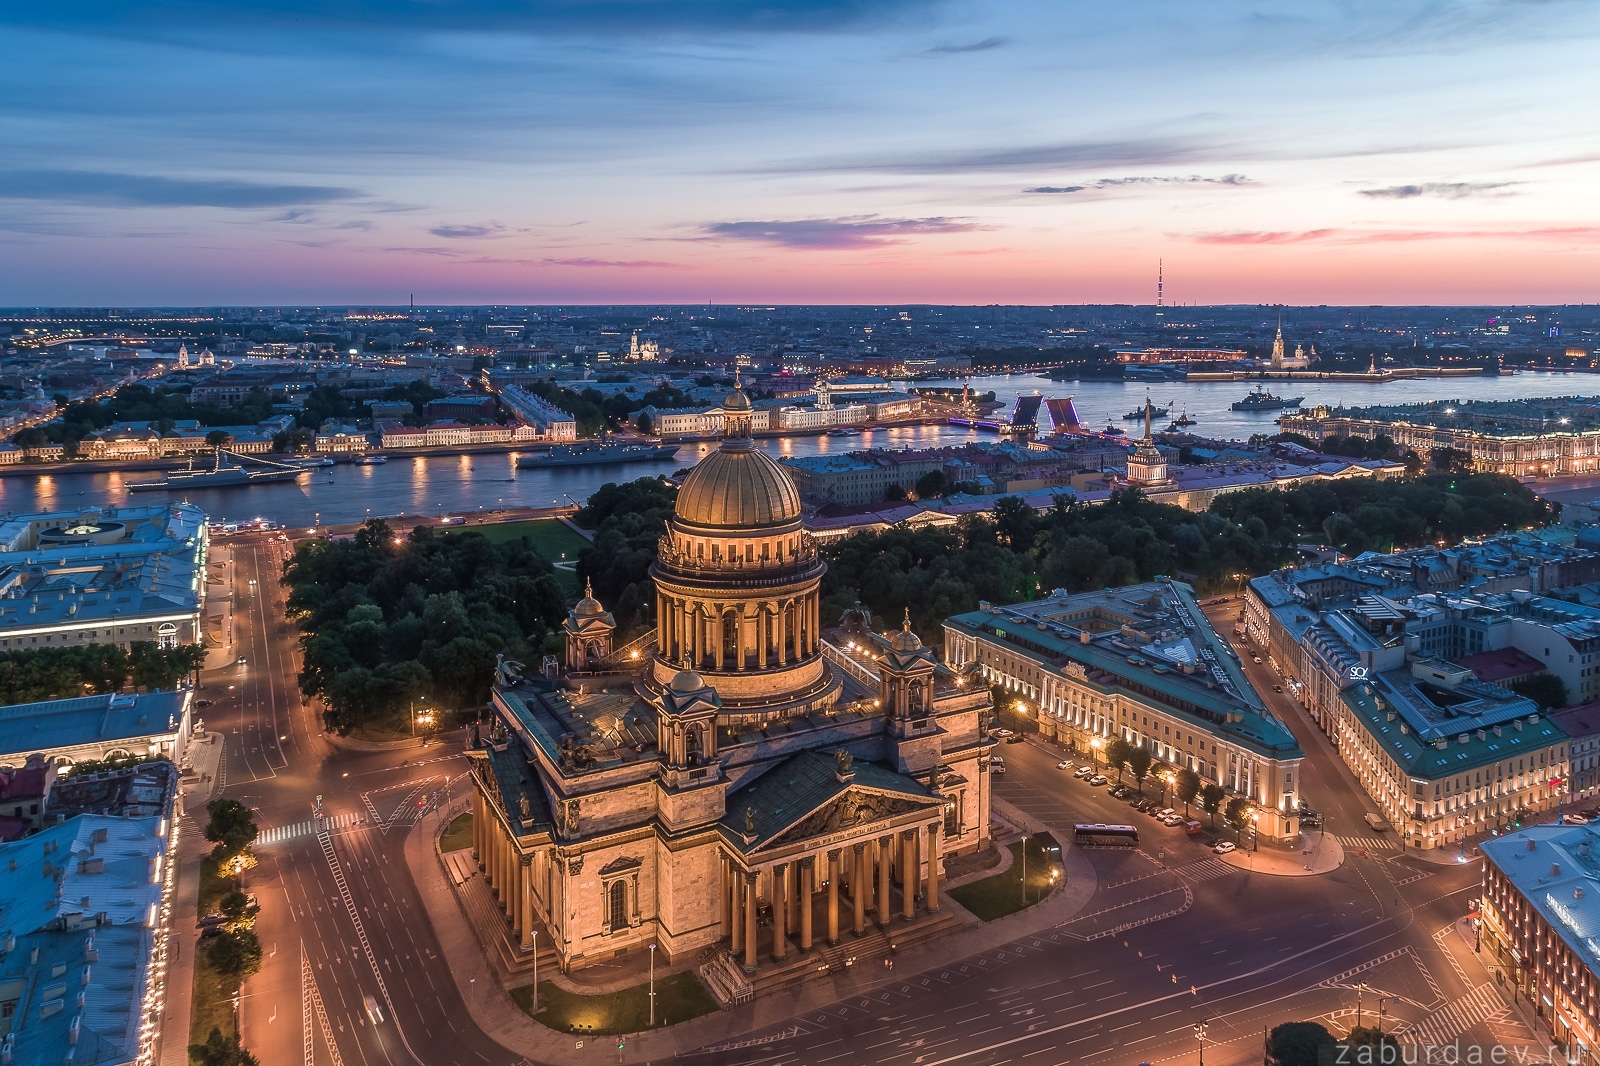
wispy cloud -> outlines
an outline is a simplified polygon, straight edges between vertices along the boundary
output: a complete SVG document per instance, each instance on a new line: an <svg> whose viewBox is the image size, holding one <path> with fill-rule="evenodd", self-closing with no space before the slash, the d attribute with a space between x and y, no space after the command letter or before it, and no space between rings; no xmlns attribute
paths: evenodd
<svg viewBox="0 0 1600 1066"><path fill-rule="evenodd" d="M1114 141L1079 141L1045 145L1028 145L915 156L809 161L775 165L772 170L782 172L836 172L865 171L916 174L966 173L970 172L1107 167L1157 166L1200 162L1222 151L1216 144L1181 138L1152 138Z"/></svg>
<svg viewBox="0 0 1600 1066"><path fill-rule="evenodd" d="M107 206L212 207L243 209L289 207L354 199L361 195L354 189L329 186L258 183L228 179L186 179L101 171L57 170L0 170L0 198Z"/></svg>
<svg viewBox="0 0 1600 1066"><path fill-rule="evenodd" d="M1462 199L1476 197L1497 197L1515 195L1508 190L1520 182L1428 182L1358 190L1361 196L1379 199L1407 199L1423 197L1450 199Z"/></svg>
<svg viewBox="0 0 1600 1066"><path fill-rule="evenodd" d="M1097 179L1077 184L1057 186L1038 186L1025 189L1026 194L1067 194L1130 187L1191 186L1211 186L1244 187L1258 184L1242 174L1233 173L1215 177L1198 175L1180 176L1137 176Z"/></svg>
<svg viewBox="0 0 1600 1066"><path fill-rule="evenodd" d="M1003 47L1010 43L1008 38L997 36L991 36L978 41L962 44L950 44L935 46L926 50L922 55L931 56L952 55L973 53L987 51Z"/></svg>
<svg viewBox="0 0 1600 1066"><path fill-rule="evenodd" d="M504 235L505 227L497 221L477 224L443 224L428 228L428 232L436 236L449 239L480 239L498 237Z"/></svg>
<svg viewBox="0 0 1600 1066"><path fill-rule="evenodd" d="M582 268L623 269L627 270L642 269L683 269L685 265L667 262L644 260L613 260L585 257L547 258L538 261L543 265Z"/></svg>
<svg viewBox="0 0 1600 1066"><path fill-rule="evenodd" d="M1293 244L1328 239L1341 231L1332 228L1303 231L1248 231L1198 234L1192 238L1196 243L1216 245L1272 245Z"/></svg>
<svg viewBox="0 0 1600 1066"><path fill-rule="evenodd" d="M988 228L970 220L944 217L912 218L885 218L868 215L837 218L819 218L781 221L741 221L710 223L701 228L707 238L757 242L797 248L828 249L847 249L866 248L901 243L909 236L969 232Z"/></svg>

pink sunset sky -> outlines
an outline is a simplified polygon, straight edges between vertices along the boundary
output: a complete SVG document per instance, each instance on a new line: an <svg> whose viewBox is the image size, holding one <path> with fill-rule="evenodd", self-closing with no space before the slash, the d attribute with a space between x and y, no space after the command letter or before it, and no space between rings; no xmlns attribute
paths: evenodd
<svg viewBox="0 0 1600 1066"><path fill-rule="evenodd" d="M785 0L664 3L657 0L466 0L462 2L106 0L0 7L13 59L0 69L0 305L310 304L667 302L1020 303L1151 302L1157 261L1164 259L1168 302L1405 303L1594 303L1600 290L1600 78L1591 59L1600 22L1583 2L1072 3Z"/></svg>

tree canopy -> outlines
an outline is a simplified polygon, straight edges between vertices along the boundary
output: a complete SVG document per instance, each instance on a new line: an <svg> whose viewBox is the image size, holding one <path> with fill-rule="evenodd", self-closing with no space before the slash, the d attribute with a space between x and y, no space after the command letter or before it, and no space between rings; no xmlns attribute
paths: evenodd
<svg viewBox="0 0 1600 1066"><path fill-rule="evenodd" d="M573 520L583 528L597 531L592 546L579 552L579 576L591 582L596 596L613 612L623 636L653 625L654 590L648 572L657 555L658 542L673 511L677 490L657 477L646 477L624 483L608 483L591 496L586 506L577 512Z"/></svg>
<svg viewBox="0 0 1600 1066"><path fill-rule="evenodd" d="M1334 1037L1324 1026L1315 1022L1289 1022L1278 1025L1271 1030L1267 1042L1268 1051L1274 1066L1320 1066L1325 1049L1332 1049L1335 1043Z"/></svg>
<svg viewBox="0 0 1600 1066"><path fill-rule="evenodd" d="M372 519L349 540L303 540L285 569L289 613L300 626L304 662L299 677L302 692L325 700L328 725L340 732L399 712L412 701L435 700L449 709L471 706L487 699L497 655L528 660L540 650L547 634L563 619L567 602L551 566L525 538L496 543L471 530L441 535L425 525L398 539L384 522Z"/></svg>
<svg viewBox="0 0 1600 1066"><path fill-rule="evenodd" d="M197 644L163 648L152 642L137 642L126 648L109 644L88 644L79 646L32 648L0 653L0 704L21 703L119 691L131 681L139 687L171 689L202 664L205 650Z"/></svg>

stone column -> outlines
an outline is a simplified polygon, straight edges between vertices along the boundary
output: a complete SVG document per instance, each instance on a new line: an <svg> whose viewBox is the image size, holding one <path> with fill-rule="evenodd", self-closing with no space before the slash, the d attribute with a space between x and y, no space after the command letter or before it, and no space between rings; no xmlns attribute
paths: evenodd
<svg viewBox="0 0 1600 1066"><path fill-rule="evenodd" d="M757 901L757 874L754 870L744 873L745 885L744 922L744 968L747 973L754 973L757 967L757 927L756 923Z"/></svg>
<svg viewBox="0 0 1600 1066"><path fill-rule="evenodd" d="M940 827L939 823L932 823L927 826L928 844L928 865L926 899L926 908L929 913L936 913L940 910L939 895Z"/></svg>
<svg viewBox="0 0 1600 1066"><path fill-rule="evenodd" d="M851 893L853 913L853 933L859 937L864 931L864 922L865 900L864 887L868 880L864 875L866 858L864 843L857 843L852 846L853 855L851 879Z"/></svg>
<svg viewBox="0 0 1600 1066"><path fill-rule="evenodd" d="M472 798L472 848L471 855L478 867L482 869L482 837L484 820L482 795L477 786L476 780L474 780Z"/></svg>
<svg viewBox="0 0 1600 1066"><path fill-rule="evenodd" d="M891 854L892 836L883 836L878 839L878 888L876 917L880 926L887 927L891 919L890 889L891 879Z"/></svg>
<svg viewBox="0 0 1600 1066"><path fill-rule="evenodd" d="M787 952L788 902L788 863L777 863L772 868L773 926L774 934L773 957L775 961L781 962L785 960Z"/></svg>
<svg viewBox="0 0 1600 1066"><path fill-rule="evenodd" d="M723 631L725 624L724 614L726 609L719 605L716 610L711 633L714 668L720 671L724 668L724 653L725 643L723 637Z"/></svg>
<svg viewBox="0 0 1600 1066"><path fill-rule="evenodd" d="M533 933L534 917L532 902L532 887L533 883L532 856L523 856L521 860L521 903L522 919L520 925L521 946L525 951L533 947Z"/></svg>
<svg viewBox="0 0 1600 1066"><path fill-rule="evenodd" d="M912 829L902 833L903 858L902 863L902 917L910 921L914 915L915 900L920 880L918 854L918 830Z"/></svg>
<svg viewBox="0 0 1600 1066"><path fill-rule="evenodd" d="M728 885L730 912L730 948L736 958L743 949L745 925L744 920L744 899L745 895L743 872L733 865L729 858Z"/></svg>
<svg viewBox="0 0 1600 1066"><path fill-rule="evenodd" d="M839 941L839 932L838 923L840 865L841 849L835 849L827 853L829 890L828 897L827 938L830 946L836 946Z"/></svg>
<svg viewBox="0 0 1600 1066"><path fill-rule="evenodd" d="M735 908L737 904L737 894L734 889L732 876L733 872L730 859L725 854L720 861L720 916L723 936L734 936L734 923L737 919Z"/></svg>
<svg viewBox="0 0 1600 1066"><path fill-rule="evenodd" d="M786 665L788 661L786 642L788 637L787 630L787 614L785 604L780 601L776 606L776 615L775 619L777 640L777 661L779 665Z"/></svg>
<svg viewBox="0 0 1600 1066"><path fill-rule="evenodd" d="M809 856L801 860L800 869L800 885L798 899L800 910L800 948L803 953L812 949L813 934L814 858Z"/></svg>
<svg viewBox="0 0 1600 1066"><path fill-rule="evenodd" d="M787 931L791 937L797 936L799 931L800 909L798 904L801 860L797 860L790 864L790 870L785 882L785 897L787 901L787 914L788 918Z"/></svg>

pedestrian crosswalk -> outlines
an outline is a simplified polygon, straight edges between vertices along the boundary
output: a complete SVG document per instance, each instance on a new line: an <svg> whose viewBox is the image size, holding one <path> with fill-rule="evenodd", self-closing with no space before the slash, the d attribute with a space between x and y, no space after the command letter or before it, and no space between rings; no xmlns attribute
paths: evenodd
<svg viewBox="0 0 1600 1066"><path fill-rule="evenodd" d="M1173 868L1175 872L1192 883L1200 883L1239 872L1239 868L1218 857L1212 857Z"/></svg>
<svg viewBox="0 0 1600 1066"><path fill-rule="evenodd" d="M330 832L356 824L360 821L360 815L354 812L344 814L330 815L322 819L312 819L286 826L272 827L261 830L255 842L255 846L264 846L283 842L297 837L313 835L323 829Z"/></svg>
<svg viewBox="0 0 1600 1066"><path fill-rule="evenodd" d="M1371 850L1394 850L1396 846L1393 841L1386 838L1371 836L1339 835L1335 833L1335 839L1344 847Z"/></svg>
<svg viewBox="0 0 1600 1066"><path fill-rule="evenodd" d="M1454 1001L1429 1015L1426 1019L1399 1035L1404 1042L1419 1046L1441 1046L1451 1043L1472 1027L1505 1010L1506 1006L1493 984L1485 983L1472 992Z"/></svg>

